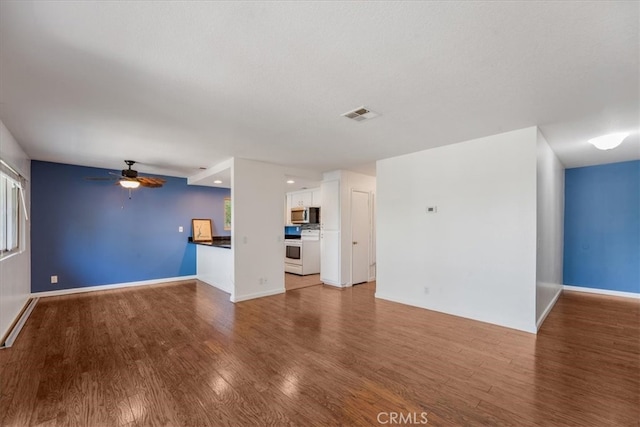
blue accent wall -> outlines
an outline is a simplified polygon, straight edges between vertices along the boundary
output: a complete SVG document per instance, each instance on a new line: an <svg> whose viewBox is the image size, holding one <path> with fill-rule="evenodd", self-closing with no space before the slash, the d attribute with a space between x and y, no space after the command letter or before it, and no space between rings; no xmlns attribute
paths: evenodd
<svg viewBox="0 0 640 427"><path fill-rule="evenodd" d="M640 293L640 161L627 162L570 169L565 170L565 199L564 284L568 285L636 293Z"/></svg>
<svg viewBox="0 0 640 427"><path fill-rule="evenodd" d="M210 187L188 186L186 178L162 177L168 182L161 188L139 188L130 192L109 181L89 181L84 177L109 177L109 170L37 161L31 161L31 188L32 292L38 292L185 276L196 274L196 246L187 242L191 234L191 218L212 218L214 235L229 235L223 230L224 198L230 196L230 190ZM59 284L50 284L51 275L58 275ZM184 227L184 232L178 233L178 226Z"/></svg>

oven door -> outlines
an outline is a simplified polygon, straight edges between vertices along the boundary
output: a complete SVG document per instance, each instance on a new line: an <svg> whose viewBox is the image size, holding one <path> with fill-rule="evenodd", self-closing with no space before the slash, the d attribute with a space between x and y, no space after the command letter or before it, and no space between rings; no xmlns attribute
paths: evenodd
<svg viewBox="0 0 640 427"><path fill-rule="evenodd" d="M285 257L285 262L291 264L302 265L302 246L301 241L297 241L291 243L287 242L285 246L286 250Z"/></svg>

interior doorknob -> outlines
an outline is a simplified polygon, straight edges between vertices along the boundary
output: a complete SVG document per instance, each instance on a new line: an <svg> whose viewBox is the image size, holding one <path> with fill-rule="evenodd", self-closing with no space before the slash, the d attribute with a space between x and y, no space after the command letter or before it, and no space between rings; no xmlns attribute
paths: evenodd
<svg viewBox="0 0 640 427"><path fill-rule="evenodd" d="M357 245L359 243L357 241L353 241L352 243L353 245Z"/></svg>

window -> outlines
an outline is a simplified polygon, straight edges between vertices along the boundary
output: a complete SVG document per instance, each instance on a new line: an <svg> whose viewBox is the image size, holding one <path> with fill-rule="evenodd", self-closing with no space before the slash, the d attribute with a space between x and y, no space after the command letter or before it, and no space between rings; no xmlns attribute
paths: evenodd
<svg viewBox="0 0 640 427"><path fill-rule="evenodd" d="M22 212L21 205L24 207L24 202L21 181L21 177L7 165L0 160L0 259L21 249L20 244L24 219L24 212Z"/></svg>

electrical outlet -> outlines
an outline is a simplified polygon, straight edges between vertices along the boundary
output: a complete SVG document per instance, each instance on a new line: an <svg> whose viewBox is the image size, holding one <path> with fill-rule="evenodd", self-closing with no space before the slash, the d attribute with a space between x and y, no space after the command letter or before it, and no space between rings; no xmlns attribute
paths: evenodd
<svg viewBox="0 0 640 427"><path fill-rule="evenodd" d="M52 275L51 278L51 284L57 284L58 282L58 276L56 275Z"/></svg>
<svg viewBox="0 0 640 427"><path fill-rule="evenodd" d="M179 225L178 230L181 234L183 232L183 228L184 227L180 226Z"/></svg>
<svg viewBox="0 0 640 427"><path fill-rule="evenodd" d="M430 290L429 287L425 286L424 288L424 292L425 294L429 294Z"/></svg>

